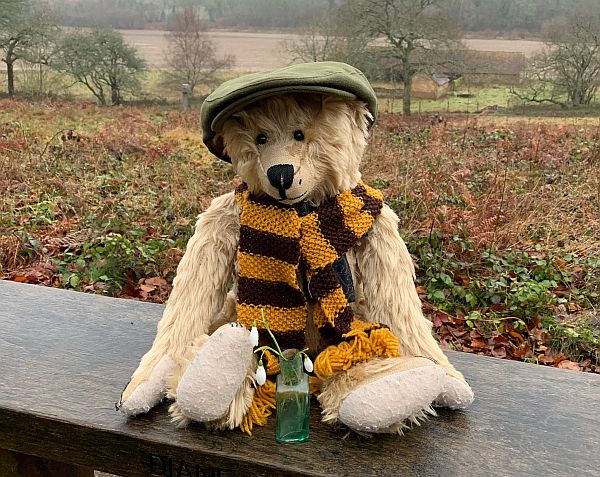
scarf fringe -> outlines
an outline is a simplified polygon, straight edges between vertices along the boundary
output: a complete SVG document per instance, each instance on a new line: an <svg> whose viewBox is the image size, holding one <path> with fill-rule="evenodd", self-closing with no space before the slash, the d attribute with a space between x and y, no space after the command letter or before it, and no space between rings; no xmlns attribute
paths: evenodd
<svg viewBox="0 0 600 477"><path fill-rule="evenodd" d="M267 423L267 419L273 412L275 408L276 398L276 386L273 381L267 380L264 385L258 386L255 390L253 399L250 407L240 426L242 431L250 436L252 435L252 430L254 425L263 426Z"/></svg>
<svg viewBox="0 0 600 477"><path fill-rule="evenodd" d="M345 340L339 344L329 346L317 356L314 365L314 373L320 380L324 380L335 373L348 370L355 364L379 357L384 358L400 356L398 339L388 328L378 328L368 331L365 326L360 329L355 329L344 335Z"/></svg>

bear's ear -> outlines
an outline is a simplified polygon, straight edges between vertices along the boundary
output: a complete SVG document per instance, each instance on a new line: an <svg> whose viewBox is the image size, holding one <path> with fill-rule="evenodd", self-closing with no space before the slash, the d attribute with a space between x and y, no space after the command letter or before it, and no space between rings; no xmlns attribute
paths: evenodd
<svg viewBox="0 0 600 477"><path fill-rule="evenodd" d="M369 110L366 103L359 101L349 101L345 104L347 104L351 111L355 126L361 130L365 137L369 136L368 135L369 124L374 120L373 116Z"/></svg>
<svg viewBox="0 0 600 477"><path fill-rule="evenodd" d="M350 119L354 128L357 128L361 131L365 138L368 136L368 127L371 121L373 121L373 117L368 109L367 104L361 101L342 99L337 97L325 96L322 103L322 114L327 117L328 113L341 112L343 109Z"/></svg>

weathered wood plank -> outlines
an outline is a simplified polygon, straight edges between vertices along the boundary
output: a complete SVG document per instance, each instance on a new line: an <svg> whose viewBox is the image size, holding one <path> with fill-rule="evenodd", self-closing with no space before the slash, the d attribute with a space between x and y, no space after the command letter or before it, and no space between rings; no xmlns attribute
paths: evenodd
<svg viewBox="0 0 600 477"><path fill-rule="evenodd" d="M6 450L0 449L0 477L94 477L94 473L93 469L77 466L49 460L38 457L22 454Z"/></svg>
<svg viewBox="0 0 600 477"><path fill-rule="evenodd" d="M162 306L0 281L0 448L129 476L168 475L370 476L401 475L600 475L600 376L455 353L450 357L469 379L476 393L476 402L465 412L440 412L440 416L407 433L405 437L379 436L369 439L352 436L344 440L345 431L321 425L315 404L311 424L311 438L306 444L276 445L273 422L249 438L238 431L211 433L196 425L178 430L169 422L165 404L141 418L128 420L114 410L114 404L139 359L152 342Z"/></svg>

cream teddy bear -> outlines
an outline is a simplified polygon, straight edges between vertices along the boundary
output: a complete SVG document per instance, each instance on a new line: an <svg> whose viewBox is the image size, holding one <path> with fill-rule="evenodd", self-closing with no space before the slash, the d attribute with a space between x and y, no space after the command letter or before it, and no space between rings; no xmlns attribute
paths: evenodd
<svg viewBox="0 0 600 477"><path fill-rule="evenodd" d="M282 348L307 348L315 360L313 384L325 423L342 423L357 432L394 433L434 412L432 405L461 409L472 403L473 393L460 372L452 366L432 336L430 323L423 315L414 284L414 266L398 231L398 218L384 202L380 193L362 182L359 167L377 109L375 93L363 75L353 67L340 63L327 62L296 65L267 73L254 73L224 83L207 98L202 109L204 140L211 152L230 163L243 182L236 190L214 199L210 207L201 215L177 271L174 286L151 349L147 352L122 395L120 410L129 416L145 413L165 397L175 400L170 409L173 419L182 425L192 420L220 429L240 427L250 434L254 424L263 425L274 407L275 389L272 379L260 386L255 380L256 363L249 328L264 315ZM266 371L271 377L277 373L277 363L270 355Z"/></svg>

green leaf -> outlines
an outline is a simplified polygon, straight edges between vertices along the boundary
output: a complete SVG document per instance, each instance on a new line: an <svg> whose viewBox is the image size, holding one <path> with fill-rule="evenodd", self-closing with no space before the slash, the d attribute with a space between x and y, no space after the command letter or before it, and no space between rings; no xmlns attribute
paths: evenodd
<svg viewBox="0 0 600 477"><path fill-rule="evenodd" d="M477 298L474 294L470 293L467 293L465 296L465 300L470 306L475 307L477 304Z"/></svg>
<svg viewBox="0 0 600 477"><path fill-rule="evenodd" d="M444 292L440 290L437 290L433 292L432 297L434 300L441 301L445 300L446 297L445 296Z"/></svg>

